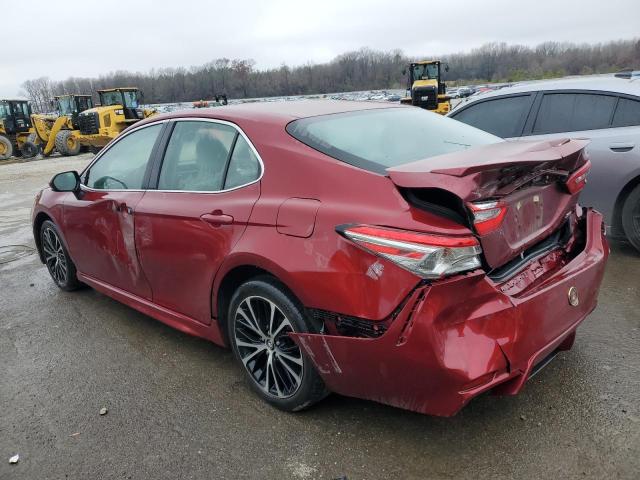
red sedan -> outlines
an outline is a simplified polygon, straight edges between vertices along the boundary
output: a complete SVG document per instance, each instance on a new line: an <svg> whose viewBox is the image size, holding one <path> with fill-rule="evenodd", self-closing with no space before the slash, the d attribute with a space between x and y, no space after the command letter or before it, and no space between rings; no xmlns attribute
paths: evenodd
<svg viewBox="0 0 640 480"><path fill-rule="evenodd" d="M58 287L69 291L85 284L182 331L231 347L255 392L271 404L288 411L304 409L332 391L434 415L452 415L483 391L513 394L558 352L571 348L577 327L595 307L608 252L600 214L576 203L590 166L581 140L507 142L462 123L413 107L350 102L305 101L251 104L157 116L137 124L108 145L82 172L59 173L36 198L32 224L40 256Z"/></svg>

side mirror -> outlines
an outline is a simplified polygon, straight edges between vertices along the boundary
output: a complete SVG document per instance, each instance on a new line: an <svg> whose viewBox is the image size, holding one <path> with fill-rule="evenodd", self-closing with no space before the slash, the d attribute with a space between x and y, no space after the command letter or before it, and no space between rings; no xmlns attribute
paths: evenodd
<svg viewBox="0 0 640 480"><path fill-rule="evenodd" d="M445 66L445 72L448 72L449 70L449 66L447 63Z"/></svg>
<svg viewBox="0 0 640 480"><path fill-rule="evenodd" d="M50 100L49 103L51 109L55 108L55 104L54 100Z"/></svg>
<svg viewBox="0 0 640 480"><path fill-rule="evenodd" d="M79 174L75 171L67 171L55 175L51 180L50 185L53 191L60 192L75 192L79 191L80 187L80 179Z"/></svg>
<svg viewBox="0 0 640 480"><path fill-rule="evenodd" d="M403 76L406 75L406 71L407 73L406 69L403 69L401 73L402 73Z"/></svg>

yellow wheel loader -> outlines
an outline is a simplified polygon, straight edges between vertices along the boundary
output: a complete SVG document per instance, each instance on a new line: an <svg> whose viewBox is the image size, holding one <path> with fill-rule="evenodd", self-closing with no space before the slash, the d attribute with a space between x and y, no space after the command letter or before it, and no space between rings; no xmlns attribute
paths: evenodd
<svg viewBox="0 0 640 480"><path fill-rule="evenodd" d="M14 155L26 158L30 158L38 154L38 146L34 143L34 138L30 135L32 127L31 113L31 109L27 100L16 100L2 99L0 102L0 160L5 160Z"/></svg>
<svg viewBox="0 0 640 480"><path fill-rule="evenodd" d="M401 103L412 105L427 109L443 115L448 113L451 108L450 99L446 94L446 86L442 78L442 66L440 61L436 60L432 61L422 61L410 63L408 69L407 97L401 99ZM448 72L448 66L445 65L444 70ZM403 75L407 73L405 68Z"/></svg>
<svg viewBox="0 0 640 480"><path fill-rule="evenodd" d="M49 156L55 149L62 155L69 156L78 154L82 146L73 132L79 128L78 118L81 112L94 107L91 95L69 94L54 97L52 104L58 110L58 115L44 115L38 114L32 115L33 132L36 145L42 146L42 155Z"/></svg>
<svg viewBox="0 0 640 480"><path fill-rule="evenodd" d="M78 129L73 131L72 136L83 146L87 146L94 152L102 148L111 140L116 137L125 129L132 124L150 116L156 113L155 110L144 109L140 106L142 96L138 88L114 88L112 89L98 90L100 106L88 109L78 115Z"/></svg>

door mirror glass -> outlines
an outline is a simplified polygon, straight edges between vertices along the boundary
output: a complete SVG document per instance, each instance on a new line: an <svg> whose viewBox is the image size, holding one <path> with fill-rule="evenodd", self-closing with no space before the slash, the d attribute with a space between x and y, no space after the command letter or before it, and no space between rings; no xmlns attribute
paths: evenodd
<svg viewBox="0 0 640 480"><path fill-rule="evenodd" d="M54 176L50 183L52 189L57 192L74 192L79 190L80 186L80 179L79 174L75 171L66 171L58 174Z"/></svg>

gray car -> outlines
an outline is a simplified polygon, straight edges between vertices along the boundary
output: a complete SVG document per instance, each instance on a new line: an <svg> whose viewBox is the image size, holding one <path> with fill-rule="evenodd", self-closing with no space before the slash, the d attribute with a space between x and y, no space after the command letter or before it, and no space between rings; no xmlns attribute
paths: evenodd
<svg viewBox="0 0 640 480"><path fill-rule="evenodd" d="M587 138L592 141L587 148L592 164L588 184L581 196L581 203L586 206L593 206L605 216L608 232L614 237L625 237L640 251L640 79L623 79L610 75L524 83L473 97L461 103L450 113L450 117L507 139L522 138L530 139L577 138Z"/></svg>

